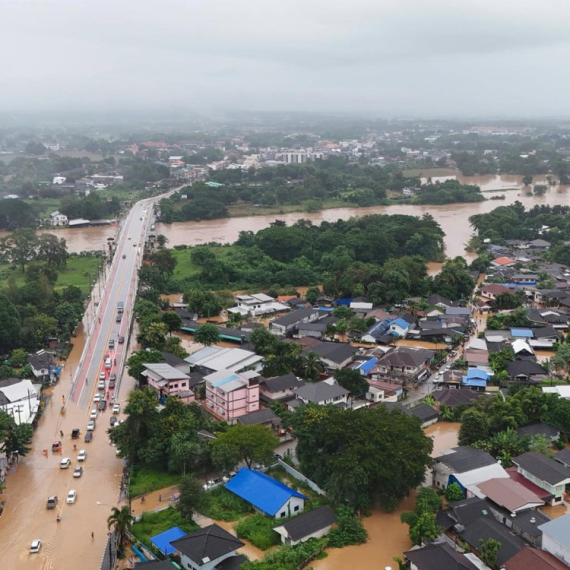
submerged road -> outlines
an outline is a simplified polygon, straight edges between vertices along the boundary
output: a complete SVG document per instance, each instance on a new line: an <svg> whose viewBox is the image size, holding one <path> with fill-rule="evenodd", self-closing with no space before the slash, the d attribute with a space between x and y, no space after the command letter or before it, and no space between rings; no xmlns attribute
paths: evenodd
<svg viewBox="0 0 570 570"><path fill-rule="evenodd" d="M14 466L7 478L7 487L3 494L6 506L0 521L0 569L74 570L79 566L87 570L100 569L107 541L107 519L113 506L118 504L123 462L116 455L116 448L110 445L107 432L113 400L121 404L121 410L134 382L126 375L121 379L128 341L128 334L136 292L137 271L141 264L144 241L151 222L152 206L157 197L136 203L125 219L117 239L116 251L97 305L89 308L84 319L91 330L74 376L65 367L35 433L32 450ZM104 395L110 404L105 411L98 411L92 443L83 442L96 393ZM28 553L33 539L42 539L43 546L39 554ZM58 495L59 501L56 510L48 510L45 503L50 495ZM78 491L75 504L66 504L66 496L70 489ZM105 390L97 390L100 372L105 372ZM65 457L72 459L69 469L60 469L60 460ZM62 452L52 452L52 443L62 439ZM80 449L87 450L87 459L81 463L76 460ZM114 389L109 388L110 373L116 374L118 383ZM84 471L81 477L73 478L73 469L83 465ZM71 430L78 427L81 432L79 439L71 440ZM117 309L120 300L124 303L122 318L118 322ZM108 355L112 366L106 369L104 359ZM125 336L125 343L118 344L119 335ZM66 407L62 409L62 397L66 397ZM108 349L111 338L115 345L113 349ZM62 522L55 522L59 512Z"/></svg>

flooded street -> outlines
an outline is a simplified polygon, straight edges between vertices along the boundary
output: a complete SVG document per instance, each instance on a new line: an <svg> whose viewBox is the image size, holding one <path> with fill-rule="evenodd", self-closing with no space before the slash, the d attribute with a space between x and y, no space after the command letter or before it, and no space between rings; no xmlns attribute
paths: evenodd
<svg viewBox="0 0 570 570"><path fill-rule="evenodd" d="M458 422L445 422L441 421L428 427L424 430L425 434L431 437L435 443L431 455L432 457L436 457L440 455L445 451L458 445L458 437L459 429L461 424Z"/></svg>

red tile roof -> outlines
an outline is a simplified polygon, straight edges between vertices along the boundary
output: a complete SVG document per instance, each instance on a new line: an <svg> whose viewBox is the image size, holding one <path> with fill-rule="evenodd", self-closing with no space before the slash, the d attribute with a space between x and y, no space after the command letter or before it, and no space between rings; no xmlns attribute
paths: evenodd
<svg viewBox="0 0 570 570"><path fill-rule="evenodd" d="M516 263L516 261L510 258L506 257L501 257L494 259L493 262L498 265L507 265L511 264Z"/></svg>
<svg viewBox="0 0 570 570"><path fill-rule="evenodd" d="M522 549L502 565L507 570L569 570L567 566L548 552L526 546Z"/></svg>

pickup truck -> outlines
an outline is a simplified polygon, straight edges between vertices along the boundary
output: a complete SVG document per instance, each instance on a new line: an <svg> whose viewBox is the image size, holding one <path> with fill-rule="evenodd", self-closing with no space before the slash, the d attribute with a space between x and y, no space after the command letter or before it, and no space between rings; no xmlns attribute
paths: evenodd
<svg viewBox="0 0 570 570"><path fill-rule="evenodd" d="M71 435L72 439L78 439L80 435L80 430L77 428L76 428L72 430L72 434Z"/></svg>
<svg viewBox="0 0 570 570"><path fill-rule="evenodd" d="M56 496L49 496L47 500L47 509L53 509L57 506L58 502L58 497Z"/></svg>

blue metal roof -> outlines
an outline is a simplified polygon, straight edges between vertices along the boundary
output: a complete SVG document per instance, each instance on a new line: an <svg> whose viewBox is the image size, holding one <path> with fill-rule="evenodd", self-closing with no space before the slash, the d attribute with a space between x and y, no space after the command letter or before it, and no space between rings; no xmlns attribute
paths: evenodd
<svg viewBox="0 0 570 570"><path fill-rule="evenodd" d="M486 387L487 383L487 381L482 379L468 379L467 377L463 376L462 383L463 385L473 387Z"/></svg>
<svg viewBox="0 0 570 570"><path fill-rule="evenodd" d="M292 496L307 500L307 497L288 487L282 483L260 472L245 468L242 468L226 485L227 489L248 502L261 511L269 515L274 516Z"/></svg>
<svg viewBox="0 0 570 570"><path fill-rule="evenodd" d="M405 320L401 318L399 318L397 319L390 324L392 325L396 325L403 329L407 329L410 327L410 323L409 323Z"/></svg>
<svg viewBox="0 0 570 570"><path fill-rule="evenodd" d="M467 371L467 374L462 378L471 380L472 379L481 379L486 381L486 380L490 379L490 375L484 370L477 368L472 368Z"/></svg>
<svg viewBox="0 0 570 570"><path fill-rule="evenodd" d="M524 338L532 338L533 336L533 332L531 329L521 328L511 328L510 330L511 334L513 337Z"/></svg>
<svg viewBox="0 0 570 570"><path fill-rule="evenodd" d="M366 361L355 367L358 370L364 375L368 374L374 367L376 364L378 360L377 358L373 358L371 359Z"/></svg>
<svg viewBox="0 0 570 570"><path fill-rule="evenodd" d="M338 306L350 306L350 305L353 301L353 299L351 298L340 298L336 300L335 303Z"/></svg>
<svg viewBox="0 0 570 570"><path fill-rule="evenodd" d="M171 546L170 543L183 537L187 534L178 527L172 527L172 528L157 535L156 535L150 539L153 545L166 555L170 555L177 550Z"/></svg>

